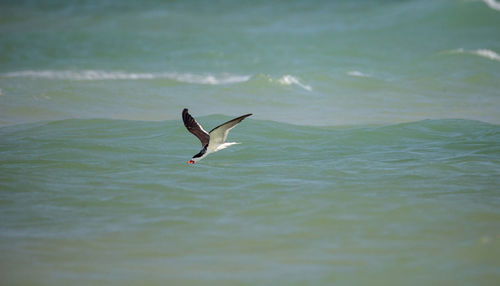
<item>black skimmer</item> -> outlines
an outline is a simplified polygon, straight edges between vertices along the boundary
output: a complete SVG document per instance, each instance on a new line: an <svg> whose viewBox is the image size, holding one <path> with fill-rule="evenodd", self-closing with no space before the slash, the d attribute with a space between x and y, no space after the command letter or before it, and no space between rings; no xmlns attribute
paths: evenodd
<svg viewBox="0 0 500 286"><path fill-rule="evenodd" d="M244 119L253 114L246 114L228 121L214 128L209 132L207 133L199 123L188 113L188 109L186 107L182 113L183 122L187 130L193 134L200 140L203 147L201 151L192 157L192 159L188 161L188 164L193 164L199 161L208 155L208 154L213 153L228 147L235 144L240 144L235 142L225 142L229 131L233 128Z"/></svg>

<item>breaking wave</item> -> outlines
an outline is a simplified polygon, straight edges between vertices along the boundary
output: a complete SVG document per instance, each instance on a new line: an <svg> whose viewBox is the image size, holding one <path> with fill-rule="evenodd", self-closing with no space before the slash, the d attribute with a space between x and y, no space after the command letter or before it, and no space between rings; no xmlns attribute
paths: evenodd
<svg viewBox="0 0 500 286"><path fill-rule="evenodd" d="M312 91L312 87L301 82L295 77L291 75L285 75L276 80L271 78L269 80L272 82L276 82L282 85L296 85L308 91Z"/></svg>
<svg viewBox="0 0 500 286"><path fill-rule="evenodd" d="M492 9L500 11L500 3L494 0L483 0L483 2L484 2Z"/></svg>
<svg viewBox="0 0 500 286"><path fill-rule="evenodd" d="M359 71L351 71L347 72L347 75L355 77L371 77L371 75L363 73Z"/></svg>
<svg viewBox="0 0 500 286"><path fill-rule="evenodd" d="M178 73L173 72L153 73L134 73L118 71L109 71L91 70L77 71L33 70L25 70L0 74L0 76L10 78L29 78L55 80L93 81L116 80L144 80L167 79L183 83L213 85L221 85L241 83L247 82L259 76L243 75L221 74L220 75L206 74ZM276 79L268 76L265 76L270 83L275 83L286 86L295 85L307 91L311 91L312 87L301 82L298 78L291 75L284 75Z"/></svg>
<svg viewBox="0 0 500 286"><path fill-rule="evenodd" d="M486 49L468 50L466 50L461 48L455 50L449 51L449 53L456 54L467 54L474 55L489 59L491 60L500 61L500 55L495 52L491 50Z"/></svg>
<svg viewBox="0 0 500 286"><path fill-rule="evenodd" d="M202 84L214 85L238 83L248 81L252 76L240 75L229 75L223 74L218 76L209 74L202 75L187 73L132 73L117 71L101 71L97 70L75 71L64 71L42 70L40 71L30 70L25 71L11 72L2 74L1 76L14 78L15 77L38 78L45 79L68 80L86 81L111 80L142 80L167 79L185 83Z"/></svg>

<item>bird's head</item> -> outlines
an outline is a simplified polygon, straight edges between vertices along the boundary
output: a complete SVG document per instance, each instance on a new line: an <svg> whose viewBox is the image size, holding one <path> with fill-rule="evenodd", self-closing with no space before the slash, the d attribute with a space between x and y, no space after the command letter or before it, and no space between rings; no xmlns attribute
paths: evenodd
<svg viewBox="0 0 500 286"><path fill-rule="evenodd" d="M208 144L206 144L201 151L192 157L193 158L186 163L190 164L194 164L199 161L205 156L206 156L206 152L208 147Z"/></svg>
<svg viewBox="0 0 500 286"><path fill-rule="evenodd" d="M195 157L197 156L194 157L186 163L190 164L194 164L198 162L201 158L199 157Z"/></svg>

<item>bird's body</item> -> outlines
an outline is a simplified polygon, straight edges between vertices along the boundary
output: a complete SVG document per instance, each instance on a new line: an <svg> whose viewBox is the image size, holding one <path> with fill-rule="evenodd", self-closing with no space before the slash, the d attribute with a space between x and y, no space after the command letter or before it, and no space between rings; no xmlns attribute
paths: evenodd
<svg viewBox="0 0 500 286"><path fill-rule="evenodd" d="M235 118L220 125L214 128L210 132L206 132L200 124L188 113L188 109L185 108L182 113L183 122L187 130L197 137L200 141L203 147L201 151L192 157L193 158L187 162L193 164L204 158L208 155L215 152L219 151L228 147L235 144L240 144L235 142L226 142L228 132L244 119L253 114L248 114Z"/></svg>

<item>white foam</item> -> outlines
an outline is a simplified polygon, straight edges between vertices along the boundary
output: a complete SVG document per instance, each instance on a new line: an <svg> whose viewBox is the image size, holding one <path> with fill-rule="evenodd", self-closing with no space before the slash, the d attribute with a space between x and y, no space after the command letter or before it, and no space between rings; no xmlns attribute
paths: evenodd
<svg viewBox="0 0 500 286"><path fill-rule="evenodd" d="M285 75L276 81L279 83L283 85L290 85L294 84L306 90L311 91L312 89L312 87L308 85L302 83L296 78L290 75Z"/></svg>
<svg viewBox="0 0 500 286"><path fill-rule="evenodd" d="M172 80L184 83L196 84L217 85L233 84L237 83L246 82L250 80L253 76L243 75L221 74L220 75L206 74L178 73L173 72L157 73L134 73L118 71L85 70L81 71L61 70L63 71L49 70L25 70L23 71L11 72L0 74L1 77L18 78L33 78L53 80L97 81L112 80L143 80L166 79ZM297 78L291 75L284 75L278 79L269 78L269 82L274 82L283 85L296 85L308 91L312 91L312 87L303 83Z"/></svg>
<svg viewBox="0 0 500 286"><path fill-rule="evenodd" d="M168 79L186 83L203 84L213 85L239 83L247 81L251 78L250 76L230 75L225 74L217 76L209 74L205 75L201 75L186 73L132 73L117 71L102 71L96 70L74 71L63 71L43 70L39 71L31 70L25 70L27 71L10 72L1 75L5 77L21 77L64 80L74 80L83 81L87 80L91 81L104 80L140 80L163 79Z"/></svg>
<svg viewBox="0 0 500 286"><path fill-rule="evenodd" d="M216 85L223 84L230 84L244 82L248 81L252 77L250 76L228 75L217 76L211 75L202 75L190 74L166 73L161 77L187 83Z"/></svg>
<svg viewBox="0 0 500 286"><path fill-rule="evenodd" d="M500 11L500 2L496 2L495 0L483 0L483 2L484 2L492 9Z"/></svg>
<svg viewBox="0 0 500 286"><path fill-rule="evenodd" d="M465 54L470 54L475 55L486 58L491 60L500 61L500 55L495 52L491 50L485 49L480 49L468 51L468 50L461 49L457 49L450 52L454 53Z"/></svg>
<svg viewBox="0 0 500 286"><path fill-rule="evenodd" d="M480 49L472 52L472 53L489 59L494 60L500 61L500 55L494 52L494 51L484 49Z"/></svg>
<svg viewBox="0 0 500 286"><path fill-rule="evenodd" d="M348 73L347 71L347 75L357 77L371 77L370 75L362 73L363 72L357 71L349 71Z"/></svg>

